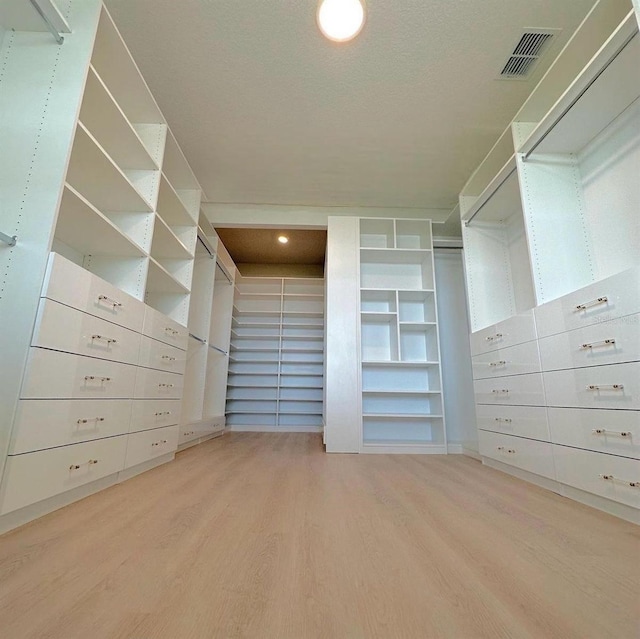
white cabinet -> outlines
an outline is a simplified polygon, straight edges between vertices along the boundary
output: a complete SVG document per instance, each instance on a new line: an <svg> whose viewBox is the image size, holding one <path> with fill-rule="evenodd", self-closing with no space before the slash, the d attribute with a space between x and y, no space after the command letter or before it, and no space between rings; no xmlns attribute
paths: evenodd
<svg viewBox="0 0 640 639"><path fill-rule="evenodd" d="M470 338L472 355L475 356L535 340L537 336L533 310L512 316L500 322L472 332Z"/></svg>
<svg viewBox="0 0 640 639"><path fill-rule="evenodd" d="M516 406L476 404L476 412L478 429L545 441L551 441L547 416L547 409L541 406L537 407L531 406Z"/></svg>
<svg viewBox="0 0 640 639"><path fill-rule="evenodd" d="M178 444L178 425L132 433L128 438L125 462L124 467L129 468L175 451Z"/></svg>
<svg viewBox="0 0 640 639"><path fill-rule="evenodd" d="M541 368L537 341L532 341L510 347L502 348L474 356L472 360L473 375L475 379L479 379L539 372Z"/></svg>

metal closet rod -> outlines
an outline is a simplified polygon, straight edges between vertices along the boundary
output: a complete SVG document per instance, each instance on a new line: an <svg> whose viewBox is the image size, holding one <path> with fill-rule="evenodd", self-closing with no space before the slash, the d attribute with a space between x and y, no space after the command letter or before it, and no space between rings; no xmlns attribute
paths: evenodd
<svg viewBox="0 0 640 639"><path fill-rule="evenodd" d="M227 273L218 262L216 259L216 267L219 268L231 286L233 283L233 282Z"/></svg>
<svg viewBox="0 0 640 639"><path fill-rule="evenodd" d="M530 150L525 153L522 157L523 161L527 161L530 156L546 138L566 115L616 59L629 43L639 32L636 31L628 37L616 52L610 59L588 83L560 114L553 122L545 132L535 143Z"/></svg>
<svg viewBox="0 0 640 639"><path fill-rule="evenodd" d="M12 247L16 245L17 241L17 236L10 236L2 232L0 232L0 241L1 241Z"/></svg>
<svg viewBox="0 0 640 639"><path fill-rule="evenodd" d="M479 207L475 212L469 219L464 222L465 226L469 226L471 222L479 213L491 200L500 188L511 176L516 170L515 166L500 182L496 187L491 194Z"/></svg>
<svg viewBox="0 0 640 639"><path fill-rule="evenodd" d="M38 0L30 0L31 4L42 19L45 23L48 29L54 37L58 44L63 44L64 38L58 31L52 23L37 1Z"/></svg>
<svg viewBox="0 0 640 639"><path fill-rule="evenodd" d="M191 333L189 333L189 337L193 338L195 340L200 343L208 346L208 347L225 355L228 355L228 352L207 342L206 340L199 337Z"/></svg>

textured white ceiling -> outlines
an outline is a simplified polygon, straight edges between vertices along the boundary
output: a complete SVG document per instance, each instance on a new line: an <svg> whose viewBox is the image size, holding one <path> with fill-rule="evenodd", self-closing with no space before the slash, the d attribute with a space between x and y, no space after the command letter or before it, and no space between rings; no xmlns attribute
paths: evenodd
<svg viewBox="0 0 640 639"><path fill-rule="evenodd" d="M235 203L428 208L452 208L465 181L508 124L548 64L590 8L594 0L368 0L368 20L358 39L343 46L325 40L314 25L317 0L109 0L105 1L211 202ZM495 80L523 27L552 27L564 29L554 47L528 82Z"/></svg>

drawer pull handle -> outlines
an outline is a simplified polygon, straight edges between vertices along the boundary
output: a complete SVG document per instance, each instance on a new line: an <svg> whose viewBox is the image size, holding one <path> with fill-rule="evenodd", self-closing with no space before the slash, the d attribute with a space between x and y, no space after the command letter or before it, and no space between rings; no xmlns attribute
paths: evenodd
<svg viewBox="0 0 640 639"><path fill-rule="evenodd" d="M78 470L82 467L83 464L73 464L69 466L69 470L71 471ZM91 459L85 464L88 466L98 464L99 460L95 459Z"/></svg>
<svg viewBox="0 0 640 639"><path fill-rule="evenodd" d="M504 366L508 363L506 361L502 360L498 361L489 363L490 368L491 367Z"/></svg>
<svg viewBox="0 0 640 639"><path fill-rule="evenodd" d="M86 376L84 377L85 381L93 381L97 380L101 382L108 382L112 380L113 379L109 377L91 376Z"/></svg>
<svg viewBox="0 0 640 639"><path fill-rule="evenodd" d="M176 358L171 356L164 355L160 357L162 358L161 359L169 361L176 361Z"/></svg>
<svg viewBox="0 0 640 639"><path fill-rule="evenodd" d="M623 390L625 385L621 384L597 385L589 385L585 388L590 391L609 390Z"/></svg>
<svg viewBox="0 0 640 639"><path fill-rule="evenodd" d="M106 337L98 334L95 334L91 336L91 341L98 340L103 340L109 344L116 344L117 340L115 339Z"/></svg>
<svg viewBox="0 0 640 639"><path fill-rule="evenodd" d="M493 389L492 392L494 394L504 394L509 393L509 389Z"/></svg>
<svg viewBox="0 0 640 639"><path fill-rule="evenodd" d="M503 336L503 334L502 333L498 333L496 334L491 336L487 336L485 339L486 341L493 342L493 341L501 339Z"/></svg>
<svg viewBox="0 0 640 639"><path fill-rule="evenodd" d="M167 416L171 415L171 411L165 411L163 412L157 412L156 411L155 416Z"/></svg>
<svg viewBox="0 0 640 639"><path fill-rule="evenodd" d="M603 429L593 429L591 433L598 435L614 435L619 436L625 438L631 438L633 433L625 431L615 431Z"/></svg>
<svg viewBox="0 0 640 639"><path fill-rule="evenodd" d="M98 302L108 302L114 309L116 308L120 308L124 305L116 300L105 295L99 295L98 298Z"/></svg>
<svg viewBox="0 0 640 639"><path fill-rule="evenodd" d="M152 443L152 446L159 446L167 443L167 440L160 440L160 441Z"/></svg>
<svg viewBox="0 0 640 639"><path fill-rule="evenodd" d="M496 422L501 423L512 423L512 419L510 418L506 418L496 417L495 420Z"/></svg>
<svg viewBox="0 0 640 639"><path fill-rule="evenodd" d="M608 296L603 296L582 304L577 305L574 310L575 312L584 311L590 307L602 304L608 302Z"/></svg>
<svg viewBox="0 0 640 639"><path fill-rule="evenodd" d="M512 454L516 453L516 449L506 448L503 446L499 446L498 445L497 450L501 452L506 452L510 454Z"/></svg>
<svg viewBox="0 0 640 639"><path fill-rule="evenodd" d="M636 488L640 488L640 481L630 481L617 478L610 474L600 474L599 477L606 481L616 482L620 482L626 484L631 487Z"/></svg>
<svg viewBox="0 0 640 639"><path fill-rule="evenodd" d="M599 342L590 343L586 343L581 345L580 350L587 350L592 349L596 347L602 346L615 345L616 341L615 339L606 339Z"/></svg>
<svg viewBox="0 0 640 639"><path fill-rule="evenodd" d="M158 386L161 388L173 388L174 386L174 384L163 383L159 383Z"/></svg>
<svg viewBox="0 0 640 639"><path fill-rule="evenodd" d="M106 418L102 417L96 417L94 418L86 418L78 419L77 422L78 425L82 424L86 424L90 422L104 422Z"/></svg>
<svg viewBox="0 0 640 639"><path fill-rule="evenodd" d="M175 336L179 334L179 331L174 329L170 327L165 327L164 331L165 330L168 333Z"/></svg>

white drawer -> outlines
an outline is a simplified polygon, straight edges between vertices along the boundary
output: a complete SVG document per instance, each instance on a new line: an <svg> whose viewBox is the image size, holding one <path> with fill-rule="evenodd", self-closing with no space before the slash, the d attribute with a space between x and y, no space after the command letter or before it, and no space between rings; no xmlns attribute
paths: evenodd
<svg viewBox="0 0 640 639"><path fill-rule="evenodd" d="M124 434L128 433L132 407L130 400L21 400L18 405L10 454L17 454L50 448Z"/></svg>
<svg viewBox="0 0 640 639"><path fill-rule="evenodd" d="M181 399L183 390L183 376L175 373L168 373L151 369L142 368L138 368L137 372L134 397L137 399Z"/></svg>
<svg viewBox="0 0 640 639"><path fill-rule="evenodd" d="M154 458L173 452L177 449L178 437L178 425L134 433L128 436L128 440L125 464L125 468L129 468Z"/></svg>
<svg viewBox="0 0 640 639"><path fill-rule="evenodd" d="M136 366L104 360L32 347L29 353L26 372L21 394L21 399L61 399L68 398L85 399L89 398L114 399L126 399L131 398L136 378Z"/></svg>
<svg viewBox="0 0 640 639"><path fill-rule="evenodd" d="M181 404L181 400L165 400L145 399L143 400L134 400L132 414L130 432L135 432L157 428L177 424L180 418Z"/></svg>
<svg viewBox="0 0 640 639"><path fill-rule="evenodd" d="M554 370L628 362L640 360L640 314L636 314L615 320L596 324L587 327L543 338L539 342L543 370Z"/></svg>
<svg viewBox="0 0 640 639"><path fill-rule="evenodd" d="M539 337L544 337L562 332L579 328L640 312L640 268L634 268L600 281L540 306L535 309L536 323Z"/></svg>
<svg viewBox="0 0 640 639"><path fill-rule="evenodd" d="M172 345L182 350L186 350L188 342L188 332L187 328L179 324L153 308L146 306L142 333L147 336L168 344Z"/></svg>
<svg viewBox="0 0 640 639"><path fill-rule="evenodd" d="M557 371L551 371L543 373L548 405L560 407L631 409L635 410L640 409L640 362L608 365Z"/></svg>
<svg viewBox="0 0 640 639"><path fill-rule="evenodd" d="M541 372L529 374L498 378L474 380L475 400L477 404L512 405L529 406L545 406L545 398Z"/></svg>
<svg viewBox="0 0 640 639"><path fill-rule="evenodd" d="M637 460L633 459L557 445L553 445L553 449L557 474L557 480L562 483L636 508L640 507L640 465ZM635 487L629 484L636 483Z"/></svg>
<svg viewBox="0 0 640 639"><path fill-rule="evenodd" d="M186 363L186 352L178 348L145 336L141 336L141 343L139 365L145 367L177 373L184 374Z"/></svg>
<svg viewBox="0 0 640 639"><path fill-rule="evenodd" d="M484 431L479 431L479 451L481 455L547 478L555 478L555 473L552 444L544 442Z"/></svg>
<svg viewBox="0 0 640 639"><path fill-rule="evenodd" d="M45 348L137 365L140 346L140 334L120 326L48 299L42 299L39 306L32 346Z"/></svg>
<svg viewBox="0 0 640 639"><path fill-rule="evenodd" d="M140 301L56 253L52 253L50 256L43 286L42 296L125 327L137 332L142 332L145 305Z"/></svg>
<svg viewBox="0 0 640 639"><path fill-rule="evenodd" d="M541 370L537 344L536 340L506 348L501 348L497 350L477 355L472 358L473 375L474 379L479 379L501 377L511 375L539 372Z"/></svg>
<svg viewBox="0 0 640 639"><path fill-rule="evenodd" d="M3 483L4 489L4 497L2 507L3 514L70 490L120 471L123 467L128 435L114 437L8 457Z"/></svg>
<svg viewBox="0 0 640 639"><path fill-rule="evenodd" d="M640 411L601 410L562 408L548 408L551 439L554 443L601 452L640 459Z"/></svg>
<svg viewBox="0 0 640 639"><path fill-rule="evenodd" d="M201 437L205 437L213 433L218 432L224 429L224 419L202 422L195 424L180 425L179 444L185 443Z"/></svg>
<svg viewBox="0 0 640 639"><path fill-rule="evenodd" d="M486 430L546 441L550 441L549 431L546 408L538 406L504 406L476 405L477 426L481 430Z"/></svg>
<svg viewBox="0 0 640 639"><path fill-rule="evenodd" d="M514 316L496 324L470 334L471 354L476 355L534 340L536 339L536 331L533 311L529 311Z"/></svg>

